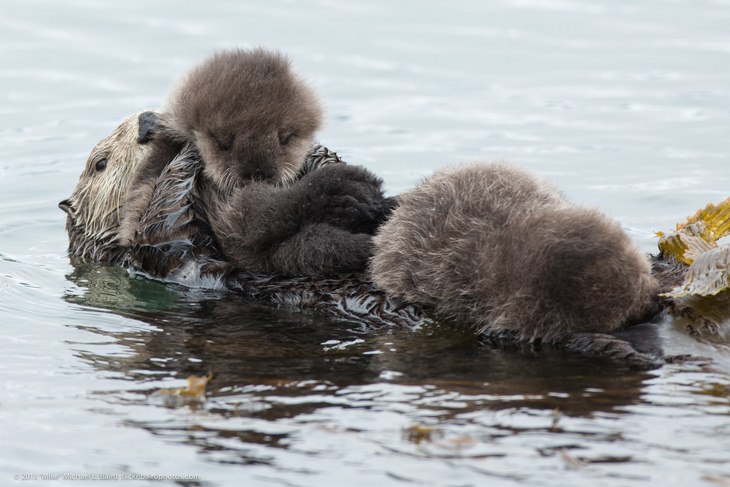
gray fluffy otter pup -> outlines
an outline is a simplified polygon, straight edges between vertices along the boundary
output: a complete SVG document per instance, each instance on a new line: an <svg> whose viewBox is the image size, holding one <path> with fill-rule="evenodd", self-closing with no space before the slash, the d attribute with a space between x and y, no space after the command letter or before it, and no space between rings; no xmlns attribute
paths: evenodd
<svg viewBox="0 0 730 487"><path fill-rule="evenodd" d="M418 186L399 197L399 206L378 232L371 272L374 282L392 296L432 308L439 317L469 324L481 332L507 332L515 334L523 341L557 341L579 332L608 333L657 311L656 295L658 286L651 272L649 261L633 244L617 223L598 211L577 207L566 200L555 188L522 170L505 165L472 164L460 167L442 169Z"/></svg>
<svg viewBox="0 0 730 487"><path fill-rule="evenodd" d="M329 166L299 179L307 151L312 147L314 133L321 124L322 110L313 91L291 71L289 60L281 54L258 48L251 50L239 49L219 52L189 72L173 92L154 136L160 141L144 162L125 204L127 208L121 231L121 240L128 245L134 240L144 209L148 206L157 176L185 144L191 144L203 159L203 173L199 179L201 202L207 209L209 222L226 258L247 271L288 275L328 275L365 269L372 250L372 235L394 206L394 200L383 196L381 180L363 168L341 164Z"/></svg>

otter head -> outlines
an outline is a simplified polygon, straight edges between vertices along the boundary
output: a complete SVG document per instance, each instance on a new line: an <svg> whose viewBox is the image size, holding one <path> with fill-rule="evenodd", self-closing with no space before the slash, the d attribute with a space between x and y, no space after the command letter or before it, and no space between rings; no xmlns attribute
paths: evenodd
<svg viewBox="0 0 730 487"><path fill-rule="evenodd" d="M172 132L195 144L205 162L204 172L221 188L229 188L251 180L261 180L279 184L293 180L303 165L306 153L312 146L314 134L321 124L322 110L314 92L292 72L287 58L281 54L259 48L251 50L235 50L219 52L191 71L173 93L169 102Z"/></svg>
<svg viewBox="0 0 730 487"><path fill-rule="evenodd" d="M69 251L71 256L96 261L114 261L120 258L124 250L118 243L122 203L137 169L149 149L149 143L158 118L153 112L147 111L128 117L108 136L100 141L92 150L76 187L69 198L60 202L59 206L67 215L66 229L70 238Z"/></svg>

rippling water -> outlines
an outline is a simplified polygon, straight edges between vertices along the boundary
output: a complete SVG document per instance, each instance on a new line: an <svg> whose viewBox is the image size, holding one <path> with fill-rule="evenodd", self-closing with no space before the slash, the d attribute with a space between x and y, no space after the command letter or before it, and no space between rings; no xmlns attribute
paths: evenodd
<svg viewBox="0 0 730 487"><path fill-rule="evenodd" d="M645 251L654 249L653 230L665 229L706 203L724 198L730 191L730 35L729 1L521 0L442 2L429 1L203 2L182 8L179 2L4 1L0 21L0 203L0 387L0 485L50 485L34 475L77 475L63 485L93 485L83 475L199 476L194 481L161 480L164 485L607 485L730 485L730 353L691 340L678 324L665 320L657 329L669 352L701 354L709 358L641 373L560 354L492 350L452 327L434 325L415 331L392 329L369 330L311 314L241 302L232 296L190 292L130 278L117 267L69 265L59 201L70 194L91 147L129 113L159 106L175 77L217 48L260 44L286 50L323 96L329 111L321 140L351 162L365 164L384 177L390 193L400 192L445 163L478 159L511 160L552 179L576 202L598 207L620 220ZM154 391L183 385L186 375L214 373L204 405L167 408ZM138 476L123 485L149 484Z"/></svg>

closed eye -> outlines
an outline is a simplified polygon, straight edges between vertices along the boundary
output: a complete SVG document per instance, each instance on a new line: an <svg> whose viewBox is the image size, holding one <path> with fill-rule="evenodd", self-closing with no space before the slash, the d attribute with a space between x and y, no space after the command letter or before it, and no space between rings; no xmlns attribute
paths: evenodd
<svg viewBox="0 0 730 487"><path fill-rule="evenodd" d="M217 146L219 150L224 152L228 151L232 148L234 140L234 136L222 137L218 137L211 135Z"/></svg>
<svg viewBox="0 0 730 487"><path fill-rule="evenodd" d="M280 144L280 145L284 146L288 144L296 134L292 132L279 132L278 136Z"/></svg>

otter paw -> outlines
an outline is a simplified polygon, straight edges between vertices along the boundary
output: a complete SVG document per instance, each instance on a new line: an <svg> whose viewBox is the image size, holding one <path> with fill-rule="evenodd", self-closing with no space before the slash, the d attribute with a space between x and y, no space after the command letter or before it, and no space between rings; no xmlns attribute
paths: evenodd
<svg viewBox="0 0 730 487"><path fill-rule="evenodd" d="M394 206L394 199L383 197L381 180L366 170L356 166L334 165L322 168L301 180L308 190L305 207L309 221L329 224L358 233L372 233L387 218Z"/></svg>

